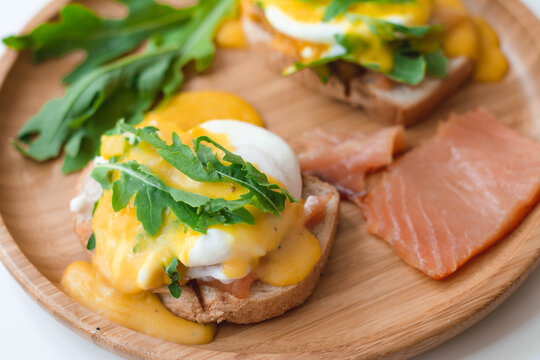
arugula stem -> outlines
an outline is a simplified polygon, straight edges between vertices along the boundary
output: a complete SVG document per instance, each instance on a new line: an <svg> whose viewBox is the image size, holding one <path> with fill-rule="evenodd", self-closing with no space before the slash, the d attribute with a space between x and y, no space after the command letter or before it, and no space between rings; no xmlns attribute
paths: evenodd
<svg viewBox="0 0 540 360"><path fill-rule="evenodd" d="M115 171L123 172L149 186L156 188L165 192L169 192L169 189L158 184L149 181L142 176L140 176L137 172L130 169L126 167L118 166L117 164L107 163L101 163L96 165L95 163L94 168L103 168L112 171L117 170Z"/></svg>

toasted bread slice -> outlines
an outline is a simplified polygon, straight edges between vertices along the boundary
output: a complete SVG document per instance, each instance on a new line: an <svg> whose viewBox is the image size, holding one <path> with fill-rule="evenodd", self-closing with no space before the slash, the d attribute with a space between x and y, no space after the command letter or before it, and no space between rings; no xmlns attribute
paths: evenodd
<svg viewBox="0 0 540 360"><path fill-rule="evenodd" d="M244 324L263 321L280 315L290 309L302 304L313 292L318 282L321 272L327 261L330 253L338 222L340 197L336 189L331 185L311 176L303 176L303 198L312 195L327 196L331 199L326 203L326 216L324 220L309 229L319 241L321 248L321 258L306 278L296 285L281 287L274 286L258 281L254 282L247 298L241 299L228 293L207 285L201 285L197 292L189 286L182 286L182 296L177 299L171 296L166 286L152 290L159 295L164 305L173 313L180 317L201 323L225 321ZM87 241L92 233L90 220L86 214L75 214L75 231L83 247L86 248ZM77 195L94 180L89 177L92 166L91 164L82 173L77 186ZM88 257L92 259L93 251L87 251Z"/></svg>
<svg viewBox="0 0 540 360"><path fill-rule="evenodd" d="M348 77L333 71L327 83L322 83L317 74L311 69L302 70L291 76L303 84L316 90L326 96L349 104L355 107L363 107L371 117L379 121L390 124L410 125L420 120L436 107L440 102L453 93L470 78L474 68L474 62L468 57L459 57L449 60L448 75L443 79L428 77L418 86L413 86L391 82L389 86L381 86L377 78L378 74L368 70L362 71ZM272 45L272 34L268 29L269 24L252 20L254 17L260 19L265 16L255 4L250 2L249 16L244 16L242 20L245 34L253 49L274 69L279 72L298 60L277 50Z"/></svg>

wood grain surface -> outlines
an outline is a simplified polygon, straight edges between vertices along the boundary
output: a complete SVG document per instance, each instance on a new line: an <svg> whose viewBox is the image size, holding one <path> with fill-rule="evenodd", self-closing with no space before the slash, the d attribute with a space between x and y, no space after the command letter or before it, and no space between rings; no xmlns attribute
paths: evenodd
<svg viewBox="0 0 540 360"><path fill-rule="evenodd" d="M446 281L435 281L403 263L383 241L367 234L364 221L358 208L350 203L344 203L341 210L341 221L331 258L315 293L306 304L278 318L255 325L221 325L214 343L200 346L181 346L143 335L110 322L81 306L62 292L58 284L67 264L86 257L73 232L69 206L77 175L62 176L60 160L40 164L24 158L13 149L10 142L20 128L47 101L64 93L59 79L84 57L81 53L37 65L33 64L28 53L18 54L8 50L0 64L0 258L19 283L46 309L72 329L97 344L125 356L148 359L205 358L225 359L242 357L284 359L293 356L307 358L403 359L413 356L446 340L474 324L501 303L528 275L537 264L540 253L540 206L536 208L515 231L497 245L473 260ZM487 107L506 123L525 135L540 141L540 23L518 0L471 0L466 2L472 12L482 15L496 28L511 65L511 72L502 82L494 84L471 84L449 99L424 122L406 131L410 144L415 145L433 134L436 124L451 112L462 112L481 105ZM300 131L314 127L360 128L370 133L382 126L369 120L362 111L328 100L300 86L291 78L280 78L247 51L220 51L211 70L187 81L184 89L211 89L231 91L247 99L263 116L269 129L289 140ZM121 8L101 0L88 0L83 2L102 14L121 14ZM56 0L39 14L27 29L53 16L66 0Z"/></svg>

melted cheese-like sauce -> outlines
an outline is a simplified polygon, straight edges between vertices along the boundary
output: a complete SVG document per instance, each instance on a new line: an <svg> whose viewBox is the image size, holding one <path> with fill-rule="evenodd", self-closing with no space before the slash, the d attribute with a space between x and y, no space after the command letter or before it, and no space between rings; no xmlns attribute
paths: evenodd
<svg viewBox="0 0 540 360"><path fill-rule="evenodd" d="M471 17L461 0L435 0L434 16L437 20L442 22L445 27L445 34L442 44L445 54L450 57L466 56L476 61L476 67L474 77L475 81L482 82L491 82L500 81L506 74L508 70L508 64L506 59L500 48L499 41L497 35L490 25L484 20L478 17Z"/></svg>
<svg viewBox="0 0 540 360"><path fill-rule="evenodd" d="M174 342L188 344L211 342L215 328L186 321L171 314L149 290L170 283L164 269L176 255L180 263L178 271L185 275L190 264L190 253L202 235L179 223L171 211L166 210L163 215L163 224L156 235L149 237L136 217L136 210L131 200L125 208L115 212L112 207L112 191L104 190L99 200L92 218L92 229L97 240L92 266L84 261L69 265L64 274L62 284L70 296L89 308L114 321L129 328ZM251 272L257 274L260 280L279 286L295 284L303 280L320 259L321 251L317 240L303 225L303 202L292 203L288 201L279 218L250 206L246 206L256 219L256 224L213 225L208 229L225 234L230 250L222 266L222 275L232 279L242 278ZM184 93L172 99L167 106L147 115L141 126L155 126L163 139L170 143L173 131L179 135L183 143L190 144L198 136L207 135L234 152L234 146L226 134L214 133L198 125L210 119L221 118L225 119L236 118L259 126L263 124L255 110L241 99L231 94L205 91ZM233 183L203 183L192 180L162 159L154 148L143 142L131 146L125 135L112 135L102 137L101 156L107 159L114 157L119 161L135 160L147 166L169 186L214 198L237 199L248 190ZM281 182L267 174L270 182L284 186Z"/></svg>
<svg viewBox="0 0 540 360"><path fill-rule="evenodd" d="M243 31L242 26L240 19L232 19L230 20L226 20L219 28L215 38L217 45L222 48L239 49L244 49L248 47L248 43Z"/></svg>
<svg viewBox="0 0 540 360"><path fill-rule="evenodd" d="M215 35L215 39L216 45L222 48L237 49L244 49L248 47L248 43L243 31L242 27L241 18L241 8L237 7L236 13L230 18L225 19L219 27Z"/></svg>
<svg viewBox="0 0 540 360"><path fill-rule="evenodd" d="M474 75L474 79L479 82L494 82L499 81L504 77L508 70L508 63L500 48L498 36L488 23L480 18L476 17L472 20L475 26L480 40L476 70Z"/></svg>
<svg viewBox="0 0 540 360"><path fill-rule="evenodd" d="M296 284L306 278L320 258L321 254L320 246L317 240L303 225L303 223L296 222L292 228L286 233L280 245L261 259L259 264L256 269L256 274L259 279L264 282L276 286L284 286Z"/></svg>
<svg viewBox="0 0 540 360"><path fill-rule="evenodd" d="M254 108L241 98L231 93L216 91L185 91L174 97L163 107L149 113L145 118L144 122L139 125L140 127L149 126L153 126L159 128L163 135L169 137L173 131L179 133L189 130L198 125L206 121L216 119L233 119L250 123L259 126L264 126L264 122Z"/></svg>
<svg viewBox="0 0 540 360"><path fill-rule="evenodd" d="M212 341L216 328L214 324L198 324L178 317L169 312L160 301L158 296L147 292L143 292L136 295L128 295L118 290L109 283L106 278L94 269L88 262L78 261L68 266L64 273L61 284L71 297L88 308L112 321L134 330L172 342L184 344L199 344L208 343Z"/></svg>

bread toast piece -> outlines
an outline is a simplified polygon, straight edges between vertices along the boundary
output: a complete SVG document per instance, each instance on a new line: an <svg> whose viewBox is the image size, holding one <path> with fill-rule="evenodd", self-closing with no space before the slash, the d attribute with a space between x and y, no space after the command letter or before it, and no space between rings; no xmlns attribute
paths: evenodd
<svg viewBox="0 0 540 360"><path fill-rule="evenodd" d="M201 285L196 293L191 286L182 286L182 296L177 299L171 296L166 286L151 290L159 295L163 303L171 312L180 317L201 323L226 321L235 323L244 324L259 322L278 316L290 309L302 304L313 292L318 282L322 270L326 264L331 250L338 222L340 197L336 189L331 185L311 176L303 175L303 198L312 195L329 196L330 200L326 203L326 216L324 220L309 229L319 241L321 248L321 257L308 276L298 284L282 287L274 286L258 281L254 281L247 298L241 299L228 293L207 285ZM86 217L75 214L75 231L84 249L92 232L90 220ZM77 185L78 195L89 182L94 180L89 177L92 167L92 163L82 172ZM87 256L91 259L94 251L87 251Z"/></svg>
<svg viewBox="0 0 540 360"><path fill-rule="evenodd" d="M414 86L392 82L390 87L381 87L376 80L376 73L367 70L348 78L344 78L333 72L326 83L322 83L315 71L311 69L302 70L292 75L296 80L326 96L364 109L373 119L389 124L410 125L421 120L433 110L440 102L453 93L471 77L475 65L472 59L465 57L458 57L450 60L448 67L448 75L443 79L434 78L428 76L420 85ZM273 48L272 43L272 33L261 23L254 21L252 16L244 16L242 20L245 34L251 46L259 56L267 62L271 68L281 73L286 67L294 63L296 59ZM258 17L264 16L256 5L252 2L247 12Z"/></svg>

